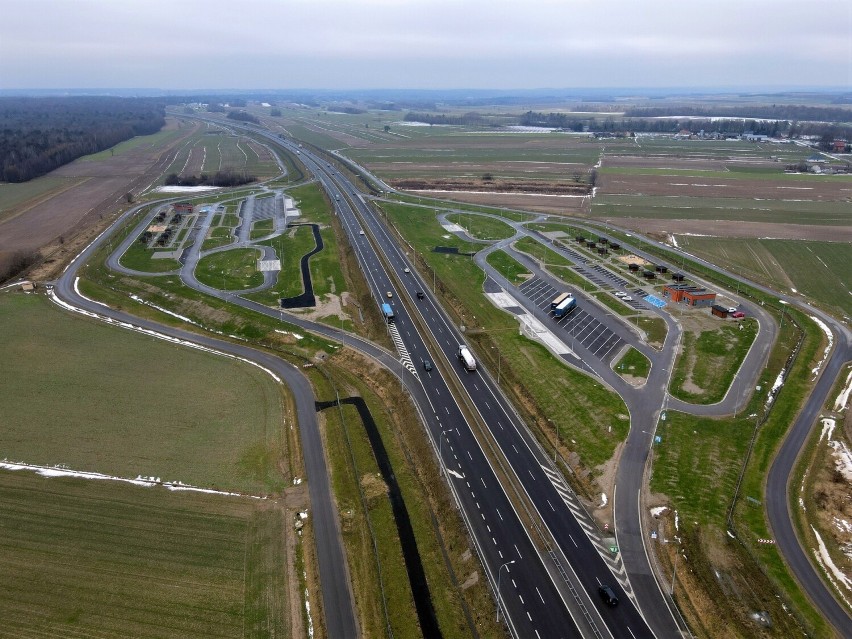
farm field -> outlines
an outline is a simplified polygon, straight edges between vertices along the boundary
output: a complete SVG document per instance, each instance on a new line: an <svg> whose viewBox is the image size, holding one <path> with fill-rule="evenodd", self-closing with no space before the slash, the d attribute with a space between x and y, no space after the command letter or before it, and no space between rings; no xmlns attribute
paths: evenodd
<svg viewBox="0 0 852 639"><path fill-rule="evenodd" d="M5 293L0 295L0 321L5 329L0 336L0 354L7 369L16 371L0 385L3 427L0 437L0 458L34 464L54 465L124 477L149 476L206 487L259 494L275 493L290 483L278 468L286 463L283 396L280 386L257 368L193 350L185 349L132 332L105 325L60 311L42 296Z"/></svg>
<svg viewBox="0 0 852 639"><path fill-rule="evenodd" d="M210 637L252 637L287 636L289 623L288 585L283 567L291 559L282 540L290 523L281 504L248 498L169 491L104 481L40 477L25 470L0 472L0 501L4 515L3 551L0 562L0 615L3 619L0 636L48 636L81 637L105 636ZM70 445L73 440L66 435L61 441Z"/></svg>
<svg viewBox="0 0 852 639"><path fill-rule="evenodd" d="M852 247L849 243L762 239L747 240L727 238L683 236L677 235L677 242L685 251L736 271L757 282L783 290L795 289L798 293L825 309L842 316L852 317L852 272L849 267L852 262Z"/></svg>
<svg viewBox="0 0 852 639"><path fill-rule="evenodd" d="M36 250L52 242L65 245L61 248L71 251L71 243L59 242L58 238L66 239L80 230L91 227L121 206L128 191L138 193L158 177L171 149L180 143L181 139L196 129L196 125L191 125L168 118L166 126L161 132L148 136L141 136L100 154L81 158L31 182L0 187L0 258L19 250Z"/></svg>
<svg viewBox="0 0 852 639"><path fill-rule="evenodd" d="M212 175L219 171L231 170L237 172L244 172L262 179L274 177L281 172L268 148L247 137L233 135L208 122L205 127L183 142L174 154L159 183L169 174L173 173L183 176L198 176L203 173Z"/></svg>

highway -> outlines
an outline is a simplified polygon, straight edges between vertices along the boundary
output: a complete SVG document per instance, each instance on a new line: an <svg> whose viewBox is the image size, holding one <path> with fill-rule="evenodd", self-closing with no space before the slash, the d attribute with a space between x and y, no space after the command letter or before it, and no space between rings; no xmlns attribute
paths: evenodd
<svg viewBox="0 0 852 639"><path fill-rule="evenodd" d="M679 629L650 566L642 532L639 494L654 430L663 403L677 332L670 329L662 355L655 362L647 386L658 391L641 393L627 386L595 353L578 348L583 363L621 393L631 410L631 431L619 466L615 502L618 542L629 579L620 581L612 577L618 566L607 562L605 549L547 453L539 446L486 371L465 373L454 354L463 337L436 301L384 224L342 175L305 149L263 133L276 142L297 152L331 197L378 305L390 290L396 317L389 329L399 357L354 336L345 335L346 344L379 361L399 375L419 408L499 601L505 610L513 636L611 636L615 637L678 636ZM842 363L850 358L849 331L830 320L837 344L808 403L794 426L770 472L767 506L780 549L787 556L801 555L792 568L821 609L833 603L840 612L826 615L836 625L849 619L819 579L797 541L788 516L787 481L792 461L823 402ZM503 456L543 530L527 530L500 481L474 430L451 394L450 386L463 389ZM200 241L186 259L180 274L186 283L202 291L277 318L279 312L199 284L193 276ZM723 414L747 401L750 383L738 393L732 390L720 404L701 408L702 414ZM754 379L769 352L760 347L739 373L744 380ZM605 606L595 593L600 582L612 585L623 602L615 609ZM340 340L340 331L287 316L289 322ZM648 349L618 323L602 317L623 339L647 354ZM81 300L68 285L65 273L57 288L59 296L78 305ZM432 372L425 372L420 365L425 358L440 363ZM772 331L761 336L761 344L775 339ZM118 249L110 259L110 267L117 266ZM324 599L327 581L320 565ZM774 327L773 321L761 318L761 326ZM425 299L417 300L416 291L426 291ZM673 409L697 408L669 403ZM763 309L751 307L752 314L759 316ZM338 575L328 577L334 582L346 577Z"/></svg>

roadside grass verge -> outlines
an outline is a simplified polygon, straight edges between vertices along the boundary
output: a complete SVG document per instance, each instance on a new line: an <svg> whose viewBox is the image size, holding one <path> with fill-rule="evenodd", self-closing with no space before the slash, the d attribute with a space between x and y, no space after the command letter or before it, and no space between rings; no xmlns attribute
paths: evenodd
<svg viewBox="0 0 852 639"><path fill-rule="evenodd" d="M820 331L794 309L786 309L805 329L805 342L765 422L757 429L757 436L746 467L731 525L727 520L736 482L746 458L756 423L764 413L767 394L800 332L787 318L767 364L756 383L763 391L754 394L738 419L708 419L667 411L668 419L657 424L662 441L655 447L651 491L668 494L673 508L679 511L683 554L689 558L690 572L678 570L678 581L691 580L693 589L683 589L677 600L696 628L705 628L704 636L716 636L723 631L730 636L752 637L757 629L750 615L756 611L767 611L773 626L771 636L790 636L806 630L813 636L831 636L826 624L796 584L775 546L757 543L757 538L771 538L763 507L766 474L777 447L794 419L810 385L811 371L822 341ZM671 553L661 552L671 568ZM730 528L737 533L733 539L725 531ZM717 604L727 600L728 607Z"/></svg>
<svg viewBox="0 0 852 639"><path fill-rule="evenodd" d="M576 451L586 469L594 468L611 457L617 445L626 435L629 423L626 407L618 396L587 376L557 361L543 346L517 334L518 324L511 316L495 307L482 293L484 274L468 256L431 253L432 241L451 242L462 250L471 245L451 236L445 239L432 211L399 205L383 203L382 207L398 231L416 247L426 273L434 269L440 295L456 322L467 326L469 339L477 351L478 359L491 370L501 369L501 381L528 424L548 449L556 443L554 428L558 428L562 453L567 457L571 451Z"/></svg>
<svg viewBox="0 0 852 639"><path fill-rule="evenodd" d="M42 465L64 464L73 469L93 471L125 477L157 476L166 481L181 481L193 485L261 494L281 491L290 480L277 470L288 466L288 448L283 426L285 411L283 388L258 368L172 344L60 311L41 296L0 294L0 314L4 328L0 340L3 361L16 373L0 386L0 403L3 407L2 458ZM20 401L37 389L38 401Z"/></svg>
<svg viewBox="0 0 852 639"><path fill-rule="evenodd" d="M502 250L497 250L487 255L486 261L503 275L507 280L516 285L521 284L533 275L521 264Z"/></svg>
<svg viewBox="0 0 852 639"><path fill-rule="evenodd" d="M693 332L684 332L682 346L676 361L670 385L672 395L685 401L707 404L718 402L723 398L734 379L757 334L758 324L754 318L747 318L738 323L727 323L714 330L703 331L697 335Z"/></svg>
<svg viewBox="0 0 852 639"><path fill-rule="evenodd" d="M471 214L449 214L446 219L451 222L465 229L469 235L476 239L485 240L497 240L509 238L515 235L515 229L503 222L487 216Z"/></svg>
<svg viewBox="0 0 852 639"><path fill-rule="evenodd" d="M482 637L502 637L504 629L494 621L494 603L484 574L475 554L471 557L470 539L438 467L434 451L409 399L399 391L399 384L389 373L363 361L359 355L345 349L330 360L329 372L345 387L338 389L342 396L356 394L366 399L390 461L409 515L437 619L444 638L469 637L474 631ZM345 449L346 439L339 430L341 413L334 409L325 410L328 445L336 449L333 476L339 473L350 476L341 489L349 507L348 533L354 538L367 535L366 524L358 525L357 516L359 497L352 467L353 457L378 545L394 551L380 555L388 611L394 636L420 636L409 588L394 522L390 515L387 495L362 423L354 407L344 405L342 413L353 456ZM361 583L365 595L370 597L369 608L379 608L382 594L375 578ZM362 562L375 564L372 551L362 540ZM369 636L384 636L384 618L376 613L377 631ZM365 579L370 579L366 565L361 567ZM469 586L461 588L466 579ZM331 393L320 397L335 397Z"/></svg>
<svg viewBox="0 0 852 639"><path fill-rule="evenodd" d="M590 292L590 295L611 310L624 317L632 316L637 314L636 310L622 302L617 298L613 296L611 292L603 291Z"/></svg>
<svg viewBox="0 0 852 639"><path fill-rule="evenodd" d="M844 426L850 423L842 408L839 412L834 407L835 400L840 394L852 369L852 365L848 364L840 372L837 382L829 395L821 413L803 449L790 482L790 487L799 487L799 491L791 490L790 506L796 531L806 548L815 549L820 548L816 533L820 536L825 548L835 565L843 572L848 565L849 559L844 550L848 543L849 533L841 520L849 520L848 482L837 468L838 456L831 444L844 443L849 448L850 439ZM833 575L828 579L823 568L817 567L825 583L841 599L845 594L838 588ZM835 419L835 426L830 434L821 422L823 417Z"/></svg>
<svg viewBox="0 0 852 639"><path fill-rule="evenodd" d="M237 291L258 286L263 283L263 275L257 269L257 261L262 255L259 250L252 248L245 248L223 251L207 255L200 259L196 267L195 274L199 282L215 289Z"/></svg>
<svg viewBox="0 0 852 639"><path fill-rule="evenodd" d="M458 202L442 200L434 198L413 196L402 193L388 194L389 199L402 203L452 211L465 211L485 213L501 217L518 222L525 222L536 218L534 215L518 211L501 208L469 204Z"/></svg>
<svg viewBox="0 0 852 639"><path fill-rule="evenodd" d="M651 364L648 358L639 351L632 347L630 347L622 358L613 367L620 375L635 378L647 379L651 368Z"/></svg>
<svg viewBox="0 0 852 639"><path fill-rule="evenodd" d="M46 479L25 471L0 471L0 500L4 515L4 551L0 560L0 583L4 583L0 607L5 634L21 636L128 636L188 637L289 635L288 590L285 567L290 559L282 539L287 521L283 507L274 501L193 493L175 493L158 488L145 488L109 482L61 478Z"/></svg>
<svg viewBox="0 0 852 639"><path fill-rule="evenodd" d="M269 289L248 295L246 297L265 304L277 306L279 298L283 298L296 296L304 292L304 288L300 266L301 258L315 247L314 237L311 228L304 226L296 226L291 228L284 234L276 238L259 242L259 245L272 246L281 261L281 268L275 285Z"/></svg>

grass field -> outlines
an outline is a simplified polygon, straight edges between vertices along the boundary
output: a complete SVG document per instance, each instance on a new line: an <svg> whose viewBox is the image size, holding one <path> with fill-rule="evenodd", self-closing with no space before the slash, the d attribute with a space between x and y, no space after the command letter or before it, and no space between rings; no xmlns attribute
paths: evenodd
<svg viewBox="0 0 852 639"><path fill-rule="evenodd" d="M0 222L27 205L36 203L43 198L49 197L67 188L77 185L84 181L82 178L61 177L52 175L47 175L22 183L0 183Z"/></svg>
<svg viewBox="0 0 852 639"><path fill-rule="evenodd" d="M499 250L488 254L486 259L488 263L496 269L508 280L513 284L518 285L524 282L532 275L525 267L503 251Z"/></svg>
<svg viewBox="0 0 852 639"><path fill-rule="evenodd" d="M8 293L0 295L0 319L4 328L0 337L3 365L14 371L0 387L4 429L0 435L0 458L46 465L64 464L74 469L95 471L124 477L155 476L196 485L257 493L277 492L289 481L276 470L286 454L282 433L284 420L281 388L267 375L256 368L105 325L59 311L43 297Z"/></svg>
<svg viewBox="0 0 852 639"><path fill-rule="evenodd" d="M198 281L208 286L222 290L241 290L259 286L263 281L263 274L257 270L257 261L262 253L257 249L245 248L218 252L201 258L197 265L195 273Z"/></svg>
<svg viewBox="0 0 852 639"><path fill-rule="evenodd" d="M148 248L148 246L138 241L134 241L128 248L120 258L120 263L127 268L148 273L160 273L179 269L181 265L177 260L170 258L162 258L154 259L153 255L157 250L161 250L165 251L170 249L159 247L155 249Z"/></svg>
<svg viewBox="0 0 852 639"><path fill-rule="evenodd" d="M782 290L796 289L798 293L834 314L852 316L852 268L852 245L840 242L819 242L799 240L783 240L757 239L753 240L678 236L678 243L688 252L735 271L755 281ZM852 219L847 211L846 218L848 224Z"/></svg>
<svg viewBox="0 0 852 639"><path fill-rule="evenodd" d="M125 636L180 638L288 636L289 615L284 566L288 560L281 534L289 522L279 504L246 498L180 493L108 482L58 478L46 479L24 471L0 471L0 501L3 513L3 552L0 558L0 614L3 620L0 636L40 636L87 637ZM73 447L73 439L65 433L61 440Z"/></svg>
<svg viewBox="0 0 852 639"><path fill-rule="evenodd" d="M682 349L677 358L671 380L670 391L672 395L686 401L702 403L714 403L722 399L731 385L735 375L757 335L758 322L750 317L736 323L726 323L715 330L706 330L697 335L693 332L684 332Z"/></svg>
<svg viewBox="0 0 852 639"><path fill-rule="evenodd" d="M625 375L638 378L646 379L650 373L651 365L650 360L644 355L633 347L630 347L622 358L612 367L621 375Z"/></svg>
<svg viewBox="0 0 852 639"><path fill-rule="evenodd" d="M467 230L468 234L476 239L485 240L496 240L505 239L511 237L515 234L515 230L510 226L503 222L487 216L475 215L453 214L447 216L447 220L458 225Z"/></svg>

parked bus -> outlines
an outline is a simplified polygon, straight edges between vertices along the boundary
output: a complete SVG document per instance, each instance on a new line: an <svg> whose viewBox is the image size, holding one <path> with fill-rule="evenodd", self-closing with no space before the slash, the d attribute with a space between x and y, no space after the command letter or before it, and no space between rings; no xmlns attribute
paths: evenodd
<svg viewBox="0 0 852 639"><path fill-rule="evenodd" d="M565 292L559 295L552 301L550 306L551 310L555 309L567 298L571 297L570 293Z"/></svg>
<svg viewBox="0 0 852 639"><path fill-rule="evenodd" d="M554 309L553 313L555 318L560 318L564 316L576 306L576 300L571 295L565 299Z"/></svg>

